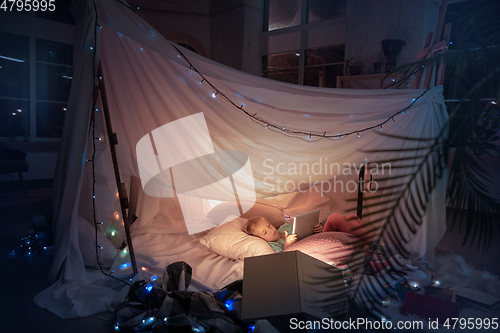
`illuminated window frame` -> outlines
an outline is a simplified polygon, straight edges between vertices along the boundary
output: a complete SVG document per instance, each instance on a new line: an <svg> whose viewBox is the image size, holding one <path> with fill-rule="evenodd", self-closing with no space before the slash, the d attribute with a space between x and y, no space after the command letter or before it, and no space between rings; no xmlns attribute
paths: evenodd
<svg viewBox="0 0 500 333"><path fill-rule="evenodd" d="M48 102L46 101L38 101L36 94L37 90L36 85L36 67L37 63L45 63L36 60L36 40L41 39L65 44L74 45L74 31L75 27L69 24L62 23L31 16L14 13L3 13L0 22L0 31L13 34L24 36L29 38L29 121L27 136L23 136L23 141L38 142L59 142L60 138L37 137L37 102ZM0 134L0 142L11 141L17 138L11 136L7 137ZM64 104L64 102L58 101L47 101L58 103Z"/></svg>

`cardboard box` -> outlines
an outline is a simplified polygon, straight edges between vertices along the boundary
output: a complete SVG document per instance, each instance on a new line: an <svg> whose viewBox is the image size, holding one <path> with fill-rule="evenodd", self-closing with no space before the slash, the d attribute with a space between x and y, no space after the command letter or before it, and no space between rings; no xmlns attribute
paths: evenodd
<svg viewBox="0 0 500 333"><path fill-rule="evenodd" d="M449 289L456 291L457 297L459 301L465 302L478 308L485 311L494 310L500 308L500 298L495 296L478 291L463 287L456 286Z"/></svg>
<svg viewBox="0 0 500 333"><path fill-rule="evenodd" d="M427 286L425 289L424 295L427 296L452 302L456 303L456 296L457 294L455 290L431 286Z"/></svg>
<svg viewBox="0 0 500 333"><path fill-rule="evenodd" d="M242 304L242 319L245 320L305 314L311 315L320 318L331 318L346 313L348 306L347 290L344 284L344 278L341 270L302 253L298 251L294 251L254 257L245 258L244 263L243 293Z"/></svg>
<svg viewBox="0 0 500 333"><path fill-rule="evenodd" d="M439 319L439 323L444 323L447 318L459 318L459 312L460 306L459 304L415 293L408 293L403 304L401 311L402 314L413 314L429 320Z"/></svg>
<svg viewBox="0 0 500 333"><path fill-rule="evenodd" d="M384 286L385 291L386 291L389 298L401 301L404 301L406 296L407 292L412 292L411 288L408 282L405 277L401 277L386 284Z"/></svg>

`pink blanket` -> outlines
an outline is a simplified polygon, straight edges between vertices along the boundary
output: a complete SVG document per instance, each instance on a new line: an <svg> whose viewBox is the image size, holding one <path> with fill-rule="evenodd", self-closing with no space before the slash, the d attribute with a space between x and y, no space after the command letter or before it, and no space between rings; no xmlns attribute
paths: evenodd
<svg viewBox="0 0 500 333"><path fill-rule="evenodd" d="M289 246L284 252L295 251L299 251L310 256L329 264L340 265L353 255L357 248L356 245L351 244L359 240L356 237L346 233L338 232L324 232L309 236Z"/></svg>

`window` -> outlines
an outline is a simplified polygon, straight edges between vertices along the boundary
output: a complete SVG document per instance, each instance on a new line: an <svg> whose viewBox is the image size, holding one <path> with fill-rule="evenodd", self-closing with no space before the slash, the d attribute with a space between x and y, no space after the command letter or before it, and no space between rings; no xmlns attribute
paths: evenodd
<svg viewBox="0 0 500 333"><path fill-rule="evenodd" d="M303 85L326 87L335 87L337 76L343 74L345 51L346 12L347 0L267 0L264 7L264 31L261 35L262 76L279 81Z"/></svg>
<svg viewBox="0 0 500 333"><path fill-rule="evenodd" d="M305 51L305 64L304 85L323 87L336 87L336 82L337 76L343 74L345 49L344 44L340 46L336 46L324 47L309 49Z"/></svg>
<svg viewBox="0 0 500 333"><path fill-rule="evenodd" d="M301 25L302 24L318 22L335 18L346 16L346 10L347 0L309 0L305 1L297 0L268 0L266 5L267 15L266 26L267 24L267 31L271 31L279 29ZM307 15L303 19L301 13L306 13Z"/></svg>
<svg viewBox="0 0 500 333"><path fill-rule="evenodd" d="M284 52L286 53L271 54L263 57L263 76L272 79L280 81L298 84L299 62L299 58L300 54L295 52Z"/></svg>
<svg viewBox="0 0 500 333"><path fill-rule="evenodd" d="M0 53L0 136L13 137L19 136L24 137L28 135L29 131L29 115L30 111L29 104L29 37L2 32L0 32L0 42L2 46Z"/></svg>
<svg viewBox="0 0 500 333"><path fill-rule="evenodd" d="M268 31L299 25L301 24L301 0L269 0L268 7Z"/></svg>
<svg viewBox="0 0 500 333"><path fill-rule="evenodd" d="M0 138L8 140L14 138L18 141L56 139L61 137L62 130L72 77L73 69L73 46L69 44L38 38L0 31L0 42L3 47L0 51Z"/></svg>
<svg viewBox="0 0 500 333"><path fill-rule="evenodd" d="M36 137L56 138L61 136L65 113L71 84L73 69L72 65L73 53L73 49L71 45L50 41L40 39L36 39Z"/></svg>
<svg viewBox="0 0 500 333"><path fill-rule="evenodd" d="M320 21L346 16L346 0L308 0L308 12L307 23L319 22Z"/></svg>

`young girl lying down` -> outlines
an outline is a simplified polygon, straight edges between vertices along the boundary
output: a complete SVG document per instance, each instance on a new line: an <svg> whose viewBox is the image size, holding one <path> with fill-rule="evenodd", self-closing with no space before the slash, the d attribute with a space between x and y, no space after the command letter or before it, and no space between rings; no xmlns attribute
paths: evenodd
<svg viewBox="0 0 500 333"><path fill-rule="evenodd" d="M263 217L251 217L245 225L244 231L251 235L259 237L267 241L275 252L282 252L289 246L297 241L297 235L291 233L293 227L291 223L285 223L277 229ZM361 220L356 215L352 214L347 217L339 213L334 213L329 216L323 229L320 223L314 227L314 233L336 231L348 233L357 237L366 245L371 245L370 242L372 238L361 225Z"/></svg>
<svg viewBox="0 0 500 333"><path fill-rule="evenodd" d="M364 271L368 274L373 275L383 271L390 266L386 258L378 255L372 256L370 253L383 251L386 255L390 253L390 249L383 245L379 245L367 231L362 227L360 218L353 214L346 216L339 213L335 213L330 215L325 224L324 228L319 224L315 226L313 232L315 233L336 231L350 234L360 239L365 245L365 252L367 255L361 267L364 267ZM243 231L251 235L259 237L267 241L275 252L282 252L297 241L297 235L291 233L293 225L287 222L277 229L263 217L253 217L248 220ZM311 253L305 250L310 255L326 262L338 260L337 252L322 254L316 253ZM343 262L337 262L335 266L343 271L344 276L350 276L352 280L352 273L349 266L341 263Z"/></svg>

